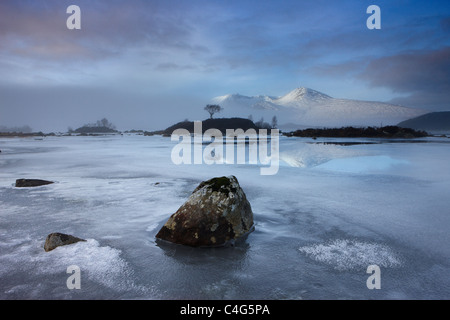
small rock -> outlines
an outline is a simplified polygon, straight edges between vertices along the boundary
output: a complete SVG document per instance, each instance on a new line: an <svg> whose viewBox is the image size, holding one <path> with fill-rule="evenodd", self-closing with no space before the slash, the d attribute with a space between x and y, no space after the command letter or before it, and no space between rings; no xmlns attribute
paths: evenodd
<svg viewBox="0 0 450 320"><path fill-rule="evenodd" d="M47 252L52 250L56 248L57 247L71 244L76 243L80 241L86 241L86 240L75 237L74 236L60 233L52 233L47 236L44 246L44 250Z"/></svg>
<svg viewBox="0 0 450 320"><path fill-rule="evenodd" d="M35 179L17 179L15 185L15 187L34 187L51 184L55 182L45 180Z"/></svg>
<svg viewBox="0 0 450 320"><path fill-rule="evenodd" d="M245 236L253 230L253 215L251 207L246 197L237 180L233 175L229 177L221 177L202 182L194 191L188 199L168 220L158 233L156 238L180 244L196 247L200 247L223 246Z"/></svg>

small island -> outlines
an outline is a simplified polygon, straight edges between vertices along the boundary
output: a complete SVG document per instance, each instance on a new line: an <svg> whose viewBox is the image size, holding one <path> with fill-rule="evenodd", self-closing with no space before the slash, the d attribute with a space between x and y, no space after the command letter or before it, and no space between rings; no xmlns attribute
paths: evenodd
<svg viewBox="0 0 450 320"><path fill-rule="evenodd" d="M208 112L210 116L208 119L202 121L202 134L209 129L218 129L222 134L226 134L226 130L234 130L241 129L245 131L252 129L256 131L262 129L266 129L268 134L270 134L272 129L277 128L277 118L274 116L271 124L264 122L263 118L255 123L251 118L251 115L248 119L236 117L228 118L220 118L214 119L213 115L222 111L222 107L218 105L211 105L209 104L203 109ZM180 129L186 129L190 134L194 133L195 121L190 121L186 119L186 120L177 123L163 130L153 131L149 132L145 130L144 134L145 136L160 135L170 137L175 130Z"/></svg>
<svg viewBox="0 0 450 320"><path fill-rule="evenodd" d="M96 123L83 125L82 127L78 128L75 130L73 130L69 128L68 133L70 134L74 133L82 135L95 134L109 134L118 133L115 126L105 118L102 119L97 121Z"/></svg>
<svg viewBox="0 0 450 320"><path fill-rule="evenodd" d="M233 129L231 130L240 129L245 130L252 129L256 130L260 129L254 122L248 119L240 118L225 118L211 119L202 120L202 133L209 129L215 129L220 130L224 135L227 129ZM190 133L194 133L194 121L184 121L175 124L167 128L161 132L164 135L171 135L175 130L180 129L184 129L190 132Z"/></svg>
<svg viewBox="0 0 450 320"><path fill-rule="evenodd" d="M424 131L418 131L408 128L403 128L396 126L385 126L381 127L366 127L362 128L354 127L330 128L324 128L320 129L310 128L302 130L298 130L291 132L283 133L283 135L290 137L310 137L314 138L321 137L348 138L416 138L427 137L428 133Z"/></svg>

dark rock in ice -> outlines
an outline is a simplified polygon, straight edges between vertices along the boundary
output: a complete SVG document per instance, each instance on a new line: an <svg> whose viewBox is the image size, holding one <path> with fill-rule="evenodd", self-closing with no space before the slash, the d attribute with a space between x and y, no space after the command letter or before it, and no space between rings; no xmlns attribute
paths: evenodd
<svg viewBox="0 0 450 320"><path fill-rule="evenodd" d="M253 212L244 192L240 186L237 179L233 176L215 178L202 182L194 191L188 199L168 220L158 233L156 238L179 244L195 247L223 246L234 242L235 240L243 238L253 230Z"/></svg>
<svg viewBox="0 0 450 320"><path fill-rule="evenodd" d="M15 187L34 187L51 184L55 182L43 180L37 179L17 179L15 185Z"/></svg>
<svg viewBox="0 0 450 320"><path fill-rule="evenodd" d="M47 236L44 246L44 250L47 252L52 250L56 248L57 247L71 244L76 243L80 241L86 241L86 240L75 237L74 236L60 233L52 233Z"/></svg>

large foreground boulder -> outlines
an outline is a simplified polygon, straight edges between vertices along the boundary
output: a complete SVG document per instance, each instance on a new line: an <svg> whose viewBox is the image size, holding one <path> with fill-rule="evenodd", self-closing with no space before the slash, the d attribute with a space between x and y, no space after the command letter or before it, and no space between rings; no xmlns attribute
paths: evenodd
<svg viewBox="0 0 450 320"><path fill-rule="evenodd" d="M175 243L196 247L202 246L222 246L232 243L236 240L245 236L253 230L253 215L251 206L246 197L237 180L233 175L228 177L218 177L201 183L194 191L188 199L168 220L155 237L157 238Z"/></svg>
<svg viewBox="0 0 450 320"><path fill-rule="evenodd" d="M76 243L80 241L86 241L86 240L75 237L74 236L60 233L52 233L47 236L44 246L44 250L47 252L52 250L56 248L57 247L71 244Z"/></svg>
<svg viewBox="0 0 450 320"><path fill-rule="evenodd" d="M55 182L45 180L35 179L17 179L15 185L15 187L34 187L51 184Z"/></svg>

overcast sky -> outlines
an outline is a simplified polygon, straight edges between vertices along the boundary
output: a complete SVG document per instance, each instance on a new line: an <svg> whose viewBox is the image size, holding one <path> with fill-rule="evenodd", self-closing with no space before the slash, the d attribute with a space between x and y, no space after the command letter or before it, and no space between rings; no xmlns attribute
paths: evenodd
<svg viewBox="0 0 450 320"><path fill-rule="evenodd" d="M450 1L283 0L49 0L0 0L0 126L16 126L29 125L36 131L64 131L106 117L121 130L134 129L156 130L165 128L177 121L203 119L209 116L202 108L215 96L230 94L281 96L298 87L308 87L338 98L386 101L406 106L437 110L450 110ZM367 7L376 3L381 9L381 30L370 30L366 27ZM66 25L68 5L77 4L81 10L81 30L69 30Z"/></svg>

